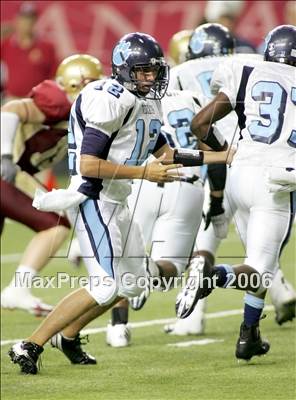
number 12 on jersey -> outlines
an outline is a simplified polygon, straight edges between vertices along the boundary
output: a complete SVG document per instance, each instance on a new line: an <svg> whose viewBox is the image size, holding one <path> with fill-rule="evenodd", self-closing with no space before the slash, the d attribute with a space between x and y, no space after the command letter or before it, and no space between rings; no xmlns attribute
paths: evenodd
<svg viewBox="0 0 296 400"><path fill-rule="evenodd" d="M145 134L145 121L142 119L138 119L136 123L136 130L137 134L136 141L134 148L130 157L126 160L125 165L140 165L143 161L147 159L149 155L153 152L161 127L161 122L156 119L152 119L149 124L149 136L150 140L142 156L141 157Z"/></svg>

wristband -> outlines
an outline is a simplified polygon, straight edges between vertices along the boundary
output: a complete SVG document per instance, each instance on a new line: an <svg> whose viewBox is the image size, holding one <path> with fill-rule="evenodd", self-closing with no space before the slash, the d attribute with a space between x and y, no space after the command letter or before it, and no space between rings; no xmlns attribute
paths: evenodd
<svg viewBox="0 0 296 400"><path fill-rule="evenodd" d="M187 166L198 166L203 165L204 155L205 154L201 151L197 150L179 149L175 149L174 152L174 163L177 164L181 164L186 167Z"/></svg>

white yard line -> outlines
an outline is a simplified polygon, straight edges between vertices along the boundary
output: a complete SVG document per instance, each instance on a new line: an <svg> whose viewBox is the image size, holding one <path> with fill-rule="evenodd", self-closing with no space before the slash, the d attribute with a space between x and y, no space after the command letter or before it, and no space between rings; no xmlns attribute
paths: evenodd
<svg viewBox="0 0 296 400"><path fill-rule="evenodd" d="M204 345L215 343L224 342L224 340L222 339L217 339L203 338L205 339L186 341L167 344L167 346L174 347L187 347L199 345L199 346Z"/></svg>
<svg viewBox="0 0 296 400"><path fill-rule="evenodd" d="M10 263L17 262L20 260L23 255L23 253L12 253L8 254L2 254L1 257L1 264L5 264ZM53 259L56 258L60 259L63 258L67 259L68 249L69 248L61 248L57 253L55 257L52 257Z"/></svg>
<svg viewBox="0 0 296 400"><path fill-rule="evenodd" d="M1 264L8 263L16 262L19 261L22 255L22 253L12 253L10 254L5 254L1 255Z"/></svg>
<svg viewBox="0 0 296 400"><path fill-rule="evenodd" d="M129 324L131 328L135 329L136 328L141 328L149 326L162 325L173 323L177 320L174 318L170 318L168 319L164 319L150 320L132 323ZM230 316L237 315L241 315L244 311L241 309L232 309L234 310L229 310L211 313L206 313L206 319L210 319L223 318ZM95 334L102 333L106 332L106 327L99 328L88 328L81 331L81 334ZM23 339L9 339L7 340L1 340L1 346L17 343ZM267 311L273 310L273 306L267 305L263 310ZM213 343L213 340L218 341L214 339L203 339L211 341L208 343ZM184 343L189 343L187 342L181 342ZM207 342L203 344L208 344ZM195 342L197 341L192 341Z"/></svg>

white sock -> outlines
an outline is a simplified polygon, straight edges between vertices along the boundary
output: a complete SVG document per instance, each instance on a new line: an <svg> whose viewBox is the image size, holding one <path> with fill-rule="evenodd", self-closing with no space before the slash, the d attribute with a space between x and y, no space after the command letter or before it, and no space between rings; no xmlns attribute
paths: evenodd
<svg viewBox="0 0 296 400"><path fill-rule="evenodd" d="M19 265L19 266L15 272L12 280L9 285L10 287L26 289L28 290L31 288L33 279L36 274L36 271L32 268L28 266L23 265Z"/></svg>

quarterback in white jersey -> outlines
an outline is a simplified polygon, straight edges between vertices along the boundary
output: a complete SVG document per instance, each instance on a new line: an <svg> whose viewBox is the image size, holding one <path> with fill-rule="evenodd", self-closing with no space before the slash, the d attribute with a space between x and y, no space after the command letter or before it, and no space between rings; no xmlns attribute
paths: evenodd
<svg viewBox="0 0 296 400"><path fill-rule="evenodd" d="M296 27L289 25L283 25L270 32L266 38L266 48L263 61L251 66L246 63L233 60L223 66L223 70L217 71L221 85L219 93L192 121L191 130L201 139L207 134L210 124L226 115L234 108L237 113L242 136L229 173L230 195L230 203L241 215L240 231L247 253L244 264L237 266L219 265L212 269L201 268L192 272L192 276L198 276L198 281L195 287L186 292L188 285L179 295L177 301L177 309L179 316L186 316L199 299L209 294L216 285L205 285L201 276L211 278L220 287L232 287L249 290L245 296L244 321L242 322L236 348L236 358L248 360L253 356L267 353L270 347L268 342L260 339L259 322L263 308L266 291L271 283L271 278L278 263L278 259L284 245L288 240L294 215L292 200L292 195L295 190L295 86L296 46ZM282 177L282 189L275 192L269 189L267 177L275 168Z"/></svg>
<svg viewBox="0 0 296 400"><path fill-rule="evenodd" d="M145 179L161 183L172 182L181 178L178 169L182 166L197 166L206 163L218 163L231 161L234 151L217 153L195 150L185 151L170 148L160 130L161 125L160 100L166 92L168 80L168 67L163 57L163 52L155 39L148 35L140 33L131 33L123 37L114 48L112 54L112 68L114 79L92 83L78 97L71 110L69 137L69 166L73 177L71 187L76 188L83 198L77 207L76 232L90 277L87 285L64 298L41 325L28 339L13 346L9 353L11 360L20 365L22 372L36 375L38 358L47 340L57 334L62 337L75 338L83 326L107 310L124 297L139 295L145 288L141 282L147 278L146 267L157 270L158 266L146 254L141 232L128 209L126 199L130 191L130 180L135 179ZM139 165L150 152L159 158L144 166Z"/></svg>

